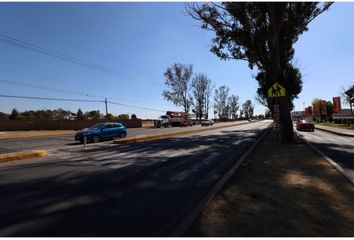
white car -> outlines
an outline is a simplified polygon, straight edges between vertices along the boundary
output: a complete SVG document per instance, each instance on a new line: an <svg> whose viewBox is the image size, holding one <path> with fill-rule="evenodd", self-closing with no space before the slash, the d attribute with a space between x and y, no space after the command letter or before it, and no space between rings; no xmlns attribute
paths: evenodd
<svg viewBox="0 0 354 240"><path fill-rule="evenodd" d="M204 120L201 122L201 126L212 126L214 123L214 121L212 120Z"/></svg>

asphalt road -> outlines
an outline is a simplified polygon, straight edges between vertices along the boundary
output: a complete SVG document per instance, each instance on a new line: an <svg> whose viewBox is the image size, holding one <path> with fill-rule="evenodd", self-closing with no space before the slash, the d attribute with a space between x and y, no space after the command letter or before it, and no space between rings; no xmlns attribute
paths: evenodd
<svg viewBox="0 0 354 240"><path fill-rule="evenodd" d="M315 132L303 132L298 131L298 133L304 137L308 141L339 165L350 175L354 177L354 137L348 137L342 136L327 132L315 129Z"/></svg>
<svg viewBox="0 0 354 240"><path fill-rule="evenodd" d="M43 137L39 137L31 139L26 139L0 140L0 153L5 153L18 151L39 149L46 150L55 149L59 147L78 145L81 143L75 142L73 134L69 135L61 136ZM139 128L127 129L128 137L131 137L139 135L159 133L169 131L183 131L187 129L184 127L175 127L173 128ZM193 126L192 129L201 128L200 124L199 126ZM191 126L186 128L191 129Z"/></svg>
<svg viewBox="0 0 354 240"><path fill-rule="evenodd" d="M174 227L238 160L269 125L271 121L263 121L182 136L124 145L90 145L87 149L75 148L51 151L50 157L39 159L0 164L0 236L122 236L166 236Z"/></svg>

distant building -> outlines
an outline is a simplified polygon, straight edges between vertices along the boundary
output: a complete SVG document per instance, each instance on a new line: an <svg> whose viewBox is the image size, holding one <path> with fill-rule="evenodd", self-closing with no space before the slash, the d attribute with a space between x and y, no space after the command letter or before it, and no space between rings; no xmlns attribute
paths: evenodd
<svg viewBox="0 0 354 240"><path fill-rule="evenodd" d="M340 113L341 109L341 102L340 97L333 97L333 113Z"/></svg>
<svg viewBox="0 0 354 240"><path fill-rule="evenodd" d="M353 120L354 118L352 113L350 109L341 109L339 113L334 113L332 116L334 120L342 120L342 121L344 120L351 119Z"/></svg>
<svg viewBox="0 0 354 240"><path fill-rule="evenodd" d="M301 119L305 117L305 112L303 111L294 111L292 112L291 113L291 117L293 121L296 121Z"/></svg>

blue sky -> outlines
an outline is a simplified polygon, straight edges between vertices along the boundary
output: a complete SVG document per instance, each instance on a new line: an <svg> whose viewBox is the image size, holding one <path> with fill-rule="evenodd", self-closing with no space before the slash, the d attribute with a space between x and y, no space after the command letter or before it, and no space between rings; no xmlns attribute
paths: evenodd
<svg viewBox="0 0 354 240"><path fill-rule="evenodd" d="M184 13L184 3L55 3L2 3L0 5L0 34L7 36L109 68L115 70L114 74L101 71L36 53L0 41L0 94L45 97L102 100L106 97L111 101L146 108L164 111L169 110L183 110L162 98L162 92L165 88L163 72L174 63L193 64L195 73L205 73L217 87L225 85L231 89L230 93L239 96L241 104L250 98L255 104L255 114L263 114L265 108L254 101L257 83L252 77L252 73L245 61L222 61L209 51L213 33L200 29L199 23ZM354 3L335 3L330 10L321 15L310 24L309 31L301 35L295 46L295 60L303 75L303 91L295 101L295 110L303 110L303 104L310 105L313 98L317 97L328 100L340 94L341 88L354 83L354 75L351 67L354 61L353 24ZM75 112L80 108L84 111L99 109L104 114L104 103L55 102L42 100L29 100L0 98L0 111L9 113L14 107L21 111L35 109L55 109L60 107ZM161 112L109 104L109 112L114 114L133 113L142 118L156 118ZM38 89L7 83L6 81L23 83L75 92L76 94Z"/></svg>

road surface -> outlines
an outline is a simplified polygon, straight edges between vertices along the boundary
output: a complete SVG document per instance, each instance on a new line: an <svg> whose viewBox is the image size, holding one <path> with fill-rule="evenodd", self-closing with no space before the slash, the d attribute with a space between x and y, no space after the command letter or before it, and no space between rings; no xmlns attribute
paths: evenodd
<svg viewBox="0 0 354 240"><path fill-rule="evenodd" d="M342 136L327 132L315 129L315 132L308 132L298 131L298 133L304 137L308 141L321 151L327 156L344 169L346 173L354 177L354 138L350 137Z"/></svg>
<svg viewBox="0 0 354 240"><path fill-rule="evenodd" d="M20 161L14 164L8 163L0 164L0 236L103 236L166 236L191 210L195 205L240 158L272 122L262 121L249 124L182 136L124 145L91 145L85 150L78 148L51 151L50 156L39 160Z"/></svg>
<svg viewBox="0 0 354 240"><path fill-rule="evenodd" d="M68 146L79 145L79 142L75 142L73 134L61 136L44 137L40 137L34 138L24 139L0 140L0 153L6 153L18 151L39 149L46 150L55 149L59 147ZM161 128L137 128L127 129L128 137L131 137L141 135L145 135L165 132L172 131L184 131L188 129L208 128L199 126L187 127ZM236 124L248 122L246 121L239 121ZM225 124L229 123L219 123L215 125ZM234 124L236 123L230 122L229 124Z"/></svg>

